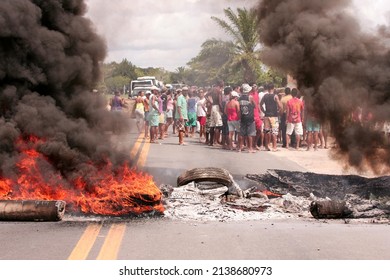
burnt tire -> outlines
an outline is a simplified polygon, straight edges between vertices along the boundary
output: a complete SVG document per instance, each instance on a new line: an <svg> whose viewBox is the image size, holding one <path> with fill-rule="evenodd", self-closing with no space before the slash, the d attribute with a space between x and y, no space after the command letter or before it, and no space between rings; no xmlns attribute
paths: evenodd
<svg viewBox="0 0 390 280"><path fill-rule="evenodd" d="M345 201L331 201L325 200L327 201L312 201L309 208L311 213L314 218L319 219L336 219L345 218L349 217L352 213L352 212L347 206Z"/></svg>
<svg viewBox="0 0 390 280"><path fill-rule="evenodd" d="M180 175L177 179L177 186L185 185L193 181L197 183L198 182L213 182L222 184L229 187L232 183L231 175L228 171L222 168L207 167L205 168L196 168L186 171Z"/></svg>

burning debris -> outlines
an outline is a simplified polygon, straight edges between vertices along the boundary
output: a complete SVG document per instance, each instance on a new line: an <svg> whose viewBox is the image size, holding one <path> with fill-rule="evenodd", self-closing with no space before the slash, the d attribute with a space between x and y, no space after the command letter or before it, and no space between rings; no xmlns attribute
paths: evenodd
<svg viewBox="0 0 390 280"><path fill-rule="evenodd" d="M81 175L72 179L72 181L66 180L58 171L54 169L50 162L45 156L34 149L29 147L32 142L44 142L43 140L35 139L30 139L27 146L22 140L20 143L20 160L15 164L20 172L20 176L14 180L9 179L5 180L0 180L0 199L14 199L25 200L29 199L54 200L65 200L68 204L68 211L75 213L88 213L100 215L109 215L116 216L132 214L139 214L145 212L157 212L162 213L164 209L161 203L161 193L150 176L136 172L130 169L126 165L116 168L114 173L111 166L105 165L98 169L98 173L92 173L87 177ZM92 171L95 166L91 166Z"/></svg>
<svg viewBox="0 0 390 280"><path fill-rule="evenodd" d="M388 218L390 214L390 176L379 177L375 178L367 178L354 175L330 175L310 173L294 172L279 170L268 170L267 173L259 175L247 175L246 177L259 183L260 187L282 195L288 194L317 202L311 205L313 211L319 213L318 218L323 213L329 212L329 217L334 213L344 213L343 217L360 218L370 218L381 217ZM330 209L327 211L321 212L321 209ZM345 202L348 209L342 206ZM331 201L333 202L322 203L322 201ZM352 212L348 213L350 209Z"/></svg>
<svg viewBox="0 0 390 280"><path fill-rule="evenodd" d="M85 16L86 6L83 0L1 0L0 5L0 16L2 24L0 33L0 199L11 200L28 200L32 199L55 200L66 200L67 210L102 215L123 215L147 212L162 212L161 194L151 177L137 172L129 167L131 160L127 147L122 151L115 147L111 140L113 130L118 133L125 132L129 126L127 118L118 114L112 114L106 110L106 99L90 91L101 76L99 66L106 54L105 42L95 33L92 23Z"/></svg>
<svg viewBox="0 0 390 280"><path fill-rule="evenodd" d="M213 220L220 221L239 220L284 219L315 218L319 219L328 218L358 219L365 218L388 221L390 213L390 177L385 177L370 179L357 176L347 176L325 175L311 173L293 172L278 170L268 170L267 174L257 175L246 175L248 188L245 190L241 190L242 196L230 192L230 187L213 181L209 182L204 179L193 177L195 181L174 188L169 186L162 186L166 208L165 215L173 219L206 221ZM180 178L187 174L195 174L197 169L185 172ZM214 178L219 176L215 169L213 169ZM204 168L199 174L208 173ZM224 177L227 171L223 170L221 177Z"/></svg>
<svg viewBox="0 0 390 280"><path fill-rule="evenodd" d="M326 126L328 123L337 143L337 159L344 160L351 166L363 170L367 165L378 174L385 174L389 172L390 164L390 143L386 135L385 127L390 121L390 48L386 41L389 37L388 26L381 26L377 34L366 34L362 31L358 22L347 10L350 0L313 1L309 0L262 0L257 7L260 39L263 43L262 60L265 64L295 77L299 88L304 97L307 109Z"/></svg>

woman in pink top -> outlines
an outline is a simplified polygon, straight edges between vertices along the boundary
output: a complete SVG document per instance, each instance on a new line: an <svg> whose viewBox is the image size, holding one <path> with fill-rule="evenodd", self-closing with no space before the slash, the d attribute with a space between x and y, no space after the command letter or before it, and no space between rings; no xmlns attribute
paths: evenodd
<svg viewBox="0 0 390 280"><path fill-rule="evenodd" d="M239 133L240 131L240 108L239 104L238 99L239 96L237 92L232 92L230 100L226 105L225 108L225 115L226 113L228 119L229 135L228 139L229 145L230 150L233 150L233 136L235 132Z"/></svg>

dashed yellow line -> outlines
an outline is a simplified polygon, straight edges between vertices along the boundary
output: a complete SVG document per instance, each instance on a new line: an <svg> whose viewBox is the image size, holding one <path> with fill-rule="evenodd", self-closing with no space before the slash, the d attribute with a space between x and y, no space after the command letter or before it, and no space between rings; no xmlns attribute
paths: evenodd
<svg viewBox="0 0 390 280"><path fill-rule="evenodd" d="M100 251L96 259L99 260L113 260L117 258L118 251L124 236L126 225L124 224L115 224L111 226ZM102 224L89 224L83 234L76 245L67 260L86 260L91 250L102 227ZM142 132L137 139L130 153L131 157L135 158L139 152L139 156L136 165L139 168L143 168L145 165L147 156L149 152L150 148L150 143L143 139L144 135ZM143 143L142 150L141 148L142 142Z"/></svg>
<svg viewBox="0 0 390 280"><path fill-rule="evenodd" d="M99 233L102 226L101 224L90 224L86 229L76 245L68 258L68 260L84 260L87 258L90 251Z"/></svg>
<svg viewBox="0 0 390 280"><path fill-rule="evenodd" d="M115 260L117 257L118 252L125 232L126 226L125 224L116 224L112 225L105 239L105 241L101 249L97 258L95 259L100 260Z"/></svg>
<svg viewBox="0 0 390 280"><path fill-rule="evenodd" d="M131 158L135 158L142 143L144 139L143 140L144 134L145 133L141 133L135 143L130 153L131 157Z"/></svg>
<svg viewBox="0 0 390 280"><path fill-rule="evenodd" d="M144 133L141 133L135 143L130 153L132 159L134 159L138 156L135 166L140 169L144 167L146 163L146 161L150 148L150 143L144 139Z"/></svg>
<svg viewBox="0 0 390 280"><path fill-rule="evenodd" d="M139 169L143 168L144 167L146 163L146 159L148 155L150 148L150 144L149 142L145 142L143 146L137 162L136 165Z"/></svg>

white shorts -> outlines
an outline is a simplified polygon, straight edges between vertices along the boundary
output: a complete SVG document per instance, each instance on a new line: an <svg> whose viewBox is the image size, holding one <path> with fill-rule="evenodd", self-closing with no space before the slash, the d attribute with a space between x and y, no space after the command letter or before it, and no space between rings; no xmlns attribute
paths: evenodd
<svg viewBox="0 0 390 280"><path fill-rule="evenodd" d="M212 106L210 122L210 127L219 127L223 126L222 117L220 110L219 105L214 105Z"/></svg>
<svg viewBox="0 0 390 280"><path fill-rule="evenodd" d="M301 122L299 123L287 123L287 127L286 134L291 136L293 132L294 131L296 135L303 135L303 127Z"/></svg>

